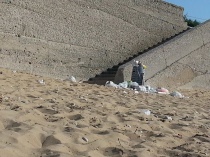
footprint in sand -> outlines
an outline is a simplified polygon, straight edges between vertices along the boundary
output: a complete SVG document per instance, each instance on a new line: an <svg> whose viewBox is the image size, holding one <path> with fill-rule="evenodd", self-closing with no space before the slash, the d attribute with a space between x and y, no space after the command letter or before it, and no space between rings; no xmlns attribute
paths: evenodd
<svg viewBox="0 0 210 157"><path fill-rule="evenodd" d="M60 157L61 156L60 152L56 151L48 150L50 149L46 149L44 150L43 150L40 157Z"/></svg>
<svg viewBox="0 0 210 157"><path fill-rule="evenodd" d="M68 127L65 127L63 131L69 133L75 132L75 129L71 127L67 126Z"/></svg>
<svg viewBox="0 0 210 157"><path fill-rule="evenodd" d="M45 115L45 120L48 122L56 122L62 119L62 117L58 117L49 115Z"/></svg>
<svg viewBox="0 0 210 157"><path fill-rule="evenodd" d="M51 115L56 114L60 113L59 112L53 109L51 109L43 107L36 108L39 110L39 111L45 114L50 114Z"/></svg>
<svg viewBox="0 0 210 157"><path fill-rule="evenodd" d="M113 156L123 156L124 152L122 149L114 147L109 147L104 150L104 155L106 156L110 156L108 157Z"/></svg>
<svg viewBox="0 0 210 157"><path fill-rule="evenodd" d="M77 115L73 115L69 117L70 120L74 120L77 121L85 118L80 114L75 114Z"/></svg>
<svg viewBox="0 0 210 157"><path fill-rule="evenodd" d="M101 131L95 130L93 131L92 132L92 133L100 135L106 135L111 133L107 130Z"/></svg>
<svg viewBox="0 0 210 157"><path fill-rule="evenodd" d="M47 147L52 145L61 144L61 141L56 138L52 135L48 136L44 139L42 143L42 147L46 148Z"/></svg>
<svg viewBox="0 0 210 157"><path fill-rule="evenodd" d="M18 143L18 141L16 137L12 137L12 135L8 135L8 132L1 132L0 134L1 138L0 143L0 146L3 142L5 146L5 143L7 145L8 144L12 144L13 145Z"/></svg>
<svg viewBox="0 0 210 157"><path fill-rule="evenodd" d="M28 126L30 125L24 124L26 123L16 122L11 120L8 125L5 126L5 129L15 131L16 132L27 131L31 129L32 128Z"/></svg>

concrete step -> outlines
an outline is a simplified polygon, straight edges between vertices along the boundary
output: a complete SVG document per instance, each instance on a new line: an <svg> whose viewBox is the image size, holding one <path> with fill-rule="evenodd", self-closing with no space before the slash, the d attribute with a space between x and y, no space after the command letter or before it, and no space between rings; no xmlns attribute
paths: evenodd
<svg viewBox="0 0 210 157"><path fill-rule="evenodd" d="M120 65L122 65L132 60L138 56L157 47L162 44L170 40L178 35L183 33L187 31L188 29L189 31L189 28L179 33L164 40L159 42L152 46L142 51L137 53L123 61L123 62L118 64L118 65L113 66L112 68L108 68L107 71L102 72L100 75L96 75L96 77L95 78L91 78L90 81L91 83L98 84L105 84L107 80L108 81L114 81L114 78Z"/></svg>
<svg viewBox="0 0 210 157"><path fill-rule="evenodd" d="M100 75L109 74L116 74L117 71L113 70L115 71L105 71L100 74Z"/></svg>
<svg viewBox="0 0 210 157"><path fill-rule="evenodd" d="M86 81L83 83L94 84L101 85L105 85L107 81L105 80L96 80L92 81Z"/></svg>
<svg viewBox="0 0 210 157"><path fill-rule="evenodd" d="M95 78L90 78L89 81L101 80L112 81L114 80L114 77L93 77Z"/></svg>
<svg viewBox="0 0 210 157"><path fill-rule="evenodd" d="M96 75L96 78L101 77L115 77L116 73L108 73L104 74Z"/></svg>

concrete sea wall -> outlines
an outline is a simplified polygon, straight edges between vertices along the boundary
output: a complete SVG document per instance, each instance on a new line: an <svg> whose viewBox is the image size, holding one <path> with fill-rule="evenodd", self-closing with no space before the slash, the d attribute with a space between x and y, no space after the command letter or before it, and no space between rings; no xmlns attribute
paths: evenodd
<svg viewBox="0 0 210 157"><path fill-rule="evenodd" d="M158 0L79 0L43 0L0 0L0 66L7 68L19 70L52 77L65 78L72 75L80 79L86 80L105 70L110 67L119 63L140 51L141 51L187 28L186 24L183 20L183 8Z"/></svg>
<svg viewBox="0 0 210 157"><path fill-rule="evenodd" d="M135 58L134 60L140 60L147 65L146 75L147 84L154 86L161 86L175 88L180 87L189 87L206 88L210 88L210 52L210 19L204 23L182 34L150 51L140 56ZM132 68L132 63L135 61L131 61L119 67L115 80L117 82L121 82L125 80L130 80L131 76Z"/></svg>

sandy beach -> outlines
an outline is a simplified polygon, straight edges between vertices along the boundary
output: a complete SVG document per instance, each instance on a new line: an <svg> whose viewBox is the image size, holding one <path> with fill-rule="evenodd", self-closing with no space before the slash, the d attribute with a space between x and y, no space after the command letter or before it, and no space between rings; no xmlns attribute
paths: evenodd
<svg viewBox="0 0 210 157"><path fill-rule="evenodd" d="M69 81L64 81L8 70L0 68L0 92L1 96L0 101L0 156L3 157L113 157L206 157L210 156L210 91L197 89L179 91L186 97L182 98L176 98L169 95L141 93L136 93L132 90L118 89L103 86L80 83L73 83ZM145 114L147 110L151 111L149 115Z"/></svg>

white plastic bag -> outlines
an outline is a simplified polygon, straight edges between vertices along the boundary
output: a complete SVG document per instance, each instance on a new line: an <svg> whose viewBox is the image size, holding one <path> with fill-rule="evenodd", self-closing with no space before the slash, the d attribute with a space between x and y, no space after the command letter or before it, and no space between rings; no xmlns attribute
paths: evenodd
<svg viewBox="0 0 210 157"><path fill-rule="evenodd" d="M169 94L174 97L183 98L184 96L180 93L176 91L173 92Z"/></svg>
<svg viewBox="0 0 210 157"><path fill-rule="evenodd" d="M137 86L135 89L138 91L143 92L147 92L147 90L145 86Z"/></svg>
<svg viewBox="0 0 210 157"><path fill-rule="evenodd" d="M128 82L126 81L123 82L118 84L119 86L120 87L124 88L128 88Z"/></svg>
<svg viewBox="0 0 210 157"><path fill-rule="evenodd" d="M44 80L42 79L37 81L41 84L45 84Z"/></svg>
<svg viewBox="0 0 210 157"><path fill-rule="evenodd" d="M113 82L111 81L107 81L105 85L105 86L110 87L119 88L119 86Z"/></svg>
<svg viewBox="0 0 210 157"><path fill-rule="evenodd" d="M71 82L76 83L77 82L75 77L73 76L71 76L70 79Z"/></svg>
<svg viewBox="0 0 210 157"><path fill-rule="evenodd" d="M140 85L136 82L130 82L130 86L133 87L139 86Z"/></svg>
<svg viewBox="0 0 210 157"><path fill-rule="evenodd" d="M140 109L138 110L141 114L142 113L149 116L151 113L151 111L147 109Z"/></svg>

